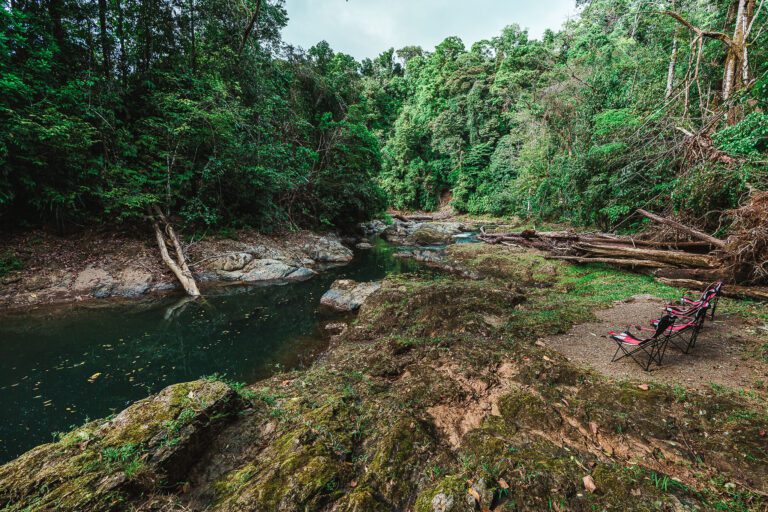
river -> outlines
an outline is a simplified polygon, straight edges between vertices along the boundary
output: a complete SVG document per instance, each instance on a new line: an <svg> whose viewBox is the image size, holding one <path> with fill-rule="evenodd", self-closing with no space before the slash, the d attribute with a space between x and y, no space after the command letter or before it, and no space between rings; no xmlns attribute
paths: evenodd
<svg viewBox="0 0 768 512"><path fill-rule="evenodd" d="M417 272L436 272L410 259L394 258L395 248L378 239L373 250L359 252L349 265L327 270L311 280L300 283L254 287L234 286L209 289L204 299L186 303L178 296L118 302L103 300L65 306L45 307L22 313L4 314L0 319L0 408L4 414L0 425L0 464L39 444L52 441L56 432L64 432L91 419L105 417L169 385L217 373L235 381L252 383L283 369L297 368L312 362L327 347L327 338L321 331L323 323L341 316L319 305L320 297L335 279L348 278L363 281L378 280L392 273Z"/></svg>

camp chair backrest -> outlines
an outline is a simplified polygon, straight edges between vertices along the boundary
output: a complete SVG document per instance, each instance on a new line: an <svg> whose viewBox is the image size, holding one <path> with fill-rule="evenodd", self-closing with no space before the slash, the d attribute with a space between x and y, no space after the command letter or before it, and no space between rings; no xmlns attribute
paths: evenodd
<svg viewBox="0 0 768 512"><path fill-rule="evenodd" d="M666 332L666 330L670 327L675 323L676 317L673 315L666 314L659 320L657 325L656 330L653 336L654 339L657 338Z"/></svg>
<svg viewBox="0 0 768 512"><path fill-rule="evenodd" d="M707 313L710 306L708 302L704 302L697 310L695 314L694 319L697 324L703 322L704 318L705 318Z"/></svg>
<svg viewBox="0 0 768 512"><path fill-rule="evenodd" d="M703 301L708 300L720 294L721 289L723 285L723 281L716 281L708 286L700 295L700 300Z"/></svg>

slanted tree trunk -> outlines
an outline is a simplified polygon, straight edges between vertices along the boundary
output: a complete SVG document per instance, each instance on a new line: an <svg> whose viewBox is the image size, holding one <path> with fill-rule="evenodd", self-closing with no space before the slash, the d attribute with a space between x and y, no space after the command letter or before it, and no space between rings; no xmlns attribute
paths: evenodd
<svg viewBox="0 0 768 512"><path fill-rule="evenodd" d="M684 225L676 221L655 215L642 209L638 209L637 212L646 217L654 221L671 227L681 232L704 241L723 250L726 246L726 241L717 238Z"/></svg>
<svg viewBox="0 0 768 512"><path fill-rule="evenodd" d="M257 22L260 13L261 5L261 0L256 0L256 5L253 13L243 35L243 37L237 53L237 60L239 61L242 54L246 45L247 41Z"/></svg>
<svg viewBox="0 0 768 512"><path fill-rule="evenodd" d="M174 274L188 295L192 297L199 297L200 293L193 275L187 263L182 247L176 234L171 224L156 204L150 213L152 220L156 239L163 261ZM171 256L168 250L168 242L173 247L175 254L175 258ZM163 223L164 229L160 228Z"/></svg>

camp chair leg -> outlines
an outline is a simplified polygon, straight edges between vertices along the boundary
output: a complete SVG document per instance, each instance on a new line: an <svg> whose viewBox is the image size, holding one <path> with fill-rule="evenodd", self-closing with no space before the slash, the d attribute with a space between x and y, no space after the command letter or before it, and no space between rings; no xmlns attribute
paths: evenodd
<svg viewBox="0 0 768 512"><path fill-rule="evenodd" d="M633 350L627 349L621 342L614 340L617 343L618 347L611 361L611 362L615 362L627 357L629 357L645 371L650 371L650 367L653 362L662 363L657 358L658 347L656 343L650 347L650 351L644 346L638 346ZM646 360L641 359L636 356L637 352L641 352L648 356ZM617 357L619 352L623 352L623 355Z"/></svg>

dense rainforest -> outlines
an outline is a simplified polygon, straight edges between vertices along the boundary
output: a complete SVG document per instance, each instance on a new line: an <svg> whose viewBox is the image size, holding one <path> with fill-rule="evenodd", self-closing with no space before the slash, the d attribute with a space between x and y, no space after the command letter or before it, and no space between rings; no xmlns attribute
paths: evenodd
<svg viewBox="0 0 768 512"><path fill-rule="evenodd" d="M416 47L388 50L361 63L321 42L306 51L281 41L281 29L289 23L283 0L216 1L208 0L9 0L0 11L0 224L6 229L47 225L64 232L96 224L138 222L157 205L185 224L216 227L347 226L381 212L387 207L432 210L449 203L458 211L476 214L512 215L613 229L632 226L634 208L670 210L703 226L722 228L721 212L738 205L750 191L768 189L768 31L768 7L760 0L579 0L580 15L536 41L517 25L467 48L459 38L449 36L432 51Z"/></svg>

